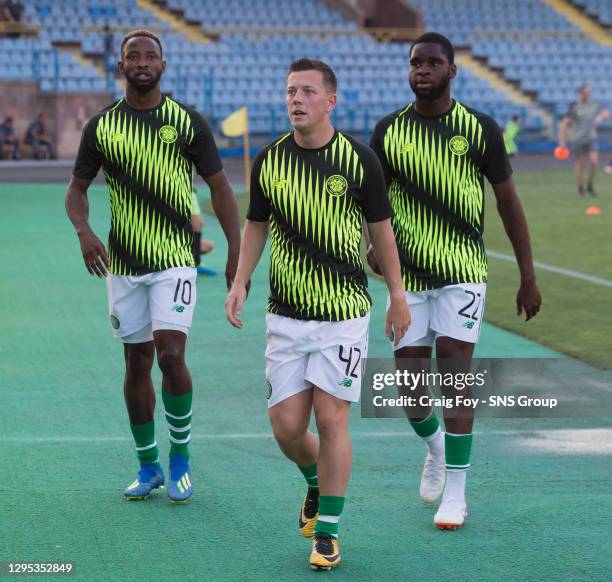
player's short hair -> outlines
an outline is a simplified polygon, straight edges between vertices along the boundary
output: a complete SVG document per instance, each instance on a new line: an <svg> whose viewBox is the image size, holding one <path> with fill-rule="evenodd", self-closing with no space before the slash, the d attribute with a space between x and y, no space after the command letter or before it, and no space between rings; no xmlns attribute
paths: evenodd
<svg viewBox="0 0 612 582"><path fill-rule="evenodd" d="M125 35L121 43L121 54L123 54L123 50L126 43L133 38L140 37L145 37L154 40L157 44L160 50L160 56L163 57L163 51L161 43L159 37L152 32L146 29L137 29L129 32Z"/></svg>
<svg viewBox="0 0 612 582"><path fill-rule="evenodd" d="M323 81L327 89L331 92L336 92L338 83L336 75L329 65L322 61L313 59L302 58L292 62L289 67L289 73L313 70L319 71L323 77Z"/></svg>
<svg viewBox="0 0 612 582"><path fill-rule="evenodd" d="M409 55L411 55L413 49L416 45L424 43L431 43L439 45L443 50L450 65L454 64L454 47L448 38L441 34L434 32L427 32L417 38L411 45Z"/></svg>

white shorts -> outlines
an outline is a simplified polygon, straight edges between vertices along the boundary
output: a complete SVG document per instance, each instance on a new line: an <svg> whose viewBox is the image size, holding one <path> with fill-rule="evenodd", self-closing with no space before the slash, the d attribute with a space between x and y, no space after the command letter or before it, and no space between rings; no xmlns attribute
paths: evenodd
<svg viewBox="0 0 612 582"><path fill-rule="evenodd" d="M191 267L174 268L139 276L120 276L112 274L107 275L107 286L110 320L113 336L121 339L125 343L141 343L153 340L153 332L160 329L181 331L188 334L192 321L196 300L196 270Z"/></svg>
<svg viewBox="0 0 612 582"><path fill-rule="evenodd" d="M352 402L359 402L363 371L368 345L368 329L370 314L366 316L339 322L329 322L300 320L271 314L267 315L266 377L269 387L268 408L296 394L315 386L340 399Z"/></svg>
<svg viewBox="0 0 612 582"><path fill-rule="evenodd" d="M405 292L406 301L410 309L412 322L408 330L398 344L392 348L396 350L404 347L433 346L437 337L443 336L475 344L479 338L485 302L486 290L486 283L464 283L421 292Z"/></svg>

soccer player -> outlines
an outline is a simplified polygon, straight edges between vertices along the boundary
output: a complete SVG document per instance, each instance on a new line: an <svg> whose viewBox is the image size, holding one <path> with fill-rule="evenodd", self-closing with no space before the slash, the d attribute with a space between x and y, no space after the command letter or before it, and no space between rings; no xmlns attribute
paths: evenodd
<svg viewBox="0 0 612 582"><path fill-rule="evenodd" d="M362 377L361 364L367 353L367 335L371 300L366 290L367 282L359 250L363 218L367 222L373 245L378 251L392 302L387 314L386 333L400 339L409 325L409 312L405 303L397 251L390 222L391 211L379 161L369 148L334 128L329 120L336 103L337 80L331 68L321 61L303 59L291 63L287 80L286 104L293 129L262 150L255 159L251 176L250 205L245 225L237 275L225 304L229 322L241 329L240 317L247 294L246 285L258 262L270 230L270 296L267 309L266 377L269 386L268 407L273 433L283 453L299 467L309 487L299 515L299 527L303 537L314 537L310 563L313 569L331 569L339 564L338 526L351 469L352 450L348 430L350 403L359 400ZM314 408L319 440L307 428Z"/></svg>
<svg viewBox="0 0 612 582"><path fill-rule="evenodd" d="M510 158L518 154L518 147L516 143L516 139L520 131L520 118L518 115L514 115L506 124L503 131L503 136L507 154Z"/></svg>
<svg viewBox="0 0 612 582"><path fill-rule="evenodd" d="M216 271L201 264L201 255L206 254L213 250L215 244L210 240L202 240L202 234L204 223L201 212L196 189L192 189L191 223L193 232L193 237L192 252L197 273L208 275L217 275Z"/></svg>
<svg viewBox="0 0 612 582"><path fill-rule="evenodd" d="M393 226L398 245L406 299L412 314L412 326L394 349L398 368L408 369L412 366L428 365L435 343L437 358L453 358L453 363L439 361L439 371L456 370L468 366L480 332L486 290L487 264L483 241L484 177L493 185L499 212L515 252L521 277L516 303L518 313L525 312L527 321L540 309L541 298L535 279L529 236L525 217L515 189L501 131L491 118L451 98L450 84L456 75L453 46L448 39L438 33L426 33L415 41L410 50L409 81L417 100L385 117L377 124L370 144L382 162L394 213ZM422 500L432 504L443 491L442 501L433 521L440 528L456 528L462 525L467 515L465 495L466 472L470 465L473 411L454 409L445 413L446 434L442 433L434 411L430 407L409 422L428 447L420 488ZM373 248L367 253L370 264L376 272L382 255Z"/></svg>
<svg viewBox="0 0 612 582"><path fill-rule="evenodd" d="M594 184L598 161L597 125L602 121L606 120L610 115L608 111L602 108L591 99L591 87L586 84L580 87L578 101L572 104L567 114L562 120L559 126L559 147L566 147L568 130L572 130L572 147L575 160L575 171L579 196L585 196L584 179L584 158L588 158L589 170L586 192L592 196L596 196Z"/></svg>
<svg viewBox="0 0 612 582"><path fill-rule="evenodd" d="M192 165L211 187L212 201L228 241L227 279L228 287L236 269L240 242L239 220L235 198L222 167L212 134L204 119L194 110L160 93L160 78L166 67L159 38L147 30L136 30L127 34L122 41L119 68L127 83L126 95L91 118L85 128L66 197L66 209L78 235L84 262L90 274L106 278L111 327L114 336L123 342L126 369L124 394L140 467L138 478L123 492L126 499L146 499L152 490L165 484L154 427L155 395L151 375L155 352L162 375L162 396L169 428L170 450L168 496L174 502L186 501L192 494L188 444L191 437L192 381L183 356L196 302L196 274L192 253L192 230L190 222L192 199ZM89 226L87 189L102 166L110 194L111 224L107 250Z"/></svg>

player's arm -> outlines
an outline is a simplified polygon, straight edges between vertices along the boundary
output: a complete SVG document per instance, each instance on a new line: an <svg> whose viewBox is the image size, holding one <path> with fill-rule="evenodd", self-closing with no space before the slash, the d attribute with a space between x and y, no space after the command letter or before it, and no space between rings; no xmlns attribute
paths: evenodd
<svg viewBox="0 0 612 582"><path fill-rule="evenodd" d="M84 262L90 274L95 275L101 278L106 275L110 262L103 244L90 227L88 220L89 212L89 206L87 192L91 180L72 176L65 198L65 205L66 211L76 231L79 241Z"/></svg>
<svg viewBox="0 0 612 582"><path fill-rule="evenodd" d="M387 193L391 183L391 169L385 154L383 143L384 139L383 137L387 124L381 121L376 126L370 141L370 147L377 157L380 163ZM380 268L374 248L371 242L371 238L369 230L364 221L364 236L366 244L366 255L368 263L373 272L379 275L383 274Z"/></svg>
<svg viewBox="0 0 612 582"><path fill-rule="evenodd" d="M240 249L240 222L237 204L233 191L224 171L222 170L212 175L204 178L210 188L211 194L211 200L214 211L221 225L228 243L228 255L225 274L227 287L229 291L236 273Z"/></svg>
<svg viewBox="0 0 612 582"><path fill-rule="evenodd" d="M84 128L71 180L69 184L65 199L65 205L67 213L75 228L80 243L83 259L90 274L103 278L106 274L106 269L111 265L103 244L94 233L88 222L89 206L87 195L87 190L91 182L97 174L102 164L102 157L96 146L96 118L92 118Z"/></svg>
<svg viewBox="0 0 612 582"><path fill-rule="evenodd" d="M609 111L609 110L605 109L600 110L600 111L597 116L595 121L596 123L600 123L609 119L611 115Z"/></svg>
<svg viewBox="0 0 612 582"><path fill-rule="evenodd" d="M268 232L268 221L259 221L246 219L240 250L238 265L235 278L226 300L225 305L227 320L235 327L242 329L243 323L239 317L241 315L244 303L247 297L249 280L262 255L266 243Z"/></svg>
<svg viewBox="0 0 612 582"><path fill-rule="evenodd" d="M387 285L390 296L390 306L387 313L385 333L388 337L392 337L396 346L406 332L411 322L411 316L406 302L397 247L390 219L368 224L371 242L376 257L378 265Z"/></svg>
<svg viewBox="0 0 612 582"><path fill-rule="evenodd" d="M513 247L520 273L521 280L519 289L516 296L517 316L524 312L527 321L538 313L541 303L541 295L536 282L530 239L526 218L512 179L510 178L493 186L497 202L497 208L509 239Z"/></svg>
<svg viewBox="0 0 612 582"><path fill-rule="evenodd" d="M566 147L567 139L567 134L569 127L571 123L571 118L568 114L560 121L559 126L558 145L562 147Z"/></svg>
<svg viewBox="0 0 612 582"><path fill-rule="evenodd" d="M243 323L239 317L242 313L243 305L247 298L250 278L262 254L267 239L269 219L271 214L271 206L270 201L263 190L259 177L264 153L260 152L255 158L251 172L249 193L250 197L247 218L244 227L236 276L225 303L226 313L229 322L235 327L242 329Z"/></svg>

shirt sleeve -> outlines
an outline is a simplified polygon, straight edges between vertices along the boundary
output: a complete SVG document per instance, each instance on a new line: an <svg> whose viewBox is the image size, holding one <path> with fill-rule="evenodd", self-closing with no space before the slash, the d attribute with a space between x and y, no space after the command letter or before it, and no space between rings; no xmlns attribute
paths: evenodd
<svg viewBox="0 0 612 582"><path fill-rule="evenodd" d="M384 132L387 125L381 121L375 126L375 128L370 141L370 147L376 155L380 163L386 187L389 188L391 183L391 173L389 165L384 152Z"/></svg>
<svg viewBox="0 0 612 582"><path fill-rule="evenodd" d="M363 161L365 170L364 174L364 178L361 189L361 202L365 220L369 223L377 222L391 218L393 214L392 208L387 193L387 189L381 164L377 156L371 149L364 147Z"/></svg>
<svg viewBox="0 0 612 582"><path fill-rule="evenodd" d="M265 222L269 220L271 209L270 200L265 194L260 183L260 175L261 167L263 162L264 152L262 151L255 158L251 172L250 183L250 201L247 216L249 220L260 222Z"/></svg>
<svg viewBox="0 0 612 582"><path fill-rule="evenodd" d="M198 113L194 112L192 117L196 132L194 138L187 148L186 155L193 163L197 173L204 178L209 177L221 171L223 168L215 141L209 125L205 119Z"/></svg>
<svg viewBox="0 0 612 582"><path fill-rule="evenodd" d="M510 178L512 174L512 170L505 146L502 132L497 124L491 118L489 125L488 137L486 139L486 145L483 168L483 173L491 184L497 184L505 181Z"/></svg>
<svg viewBox="0 0 612 582"><path fill-rule="evenodd" d="M96 146L96 136L97 118L91 118L83 130L75 164L73 170L73 175L79 179L93 180L97 174L102 164L102 155Z"/></svg>

